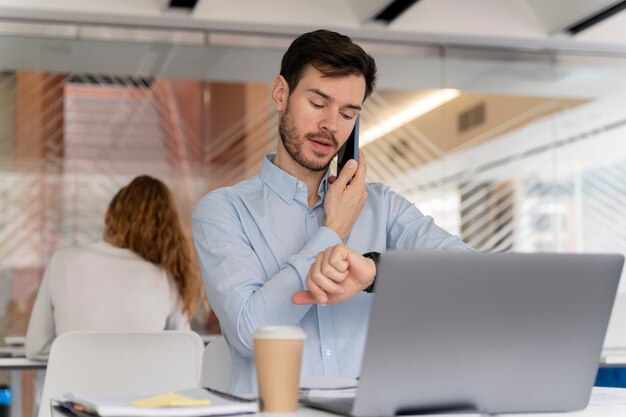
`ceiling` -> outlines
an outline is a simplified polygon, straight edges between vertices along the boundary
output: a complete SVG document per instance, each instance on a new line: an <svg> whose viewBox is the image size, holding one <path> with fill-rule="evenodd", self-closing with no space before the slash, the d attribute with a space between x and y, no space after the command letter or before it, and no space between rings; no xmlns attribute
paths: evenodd
<svg viewBox="0 0 626 417"><path fill-rule="evenodd" d="M525 48L551 48L571 50L610 51L626 52L626 13L618 13L574 35L567 33L566 28L612 7L619 7L622 1L606 0L418 0L396 18L387 24L377 22L372 18L393 3L407 3L402 0L328 0L303 1L283 0L199 0L191 12L168 8L169 0L117 0L95 1L73 0L0 0L0 16L5 18L63 22L108 24L185 29L220 30L244 33L292 35L320 27L335 29L361 39L405 41L465 45L502 46Z"/></svg>
<svg viewBox="0 0 626 417"><path fill-rule="evenodd" d="M626 12L617 13L573 36L566 31L568 27L608 9L626 6L626 1L601 0L418 0L388 24L373 19L381 10L406 0L198 0L191 12L168 8L169 0L0 0L0 70L32 70L189 78L229 82L272 82L283 52L297 34L322 27L339 31L352 37L377 59L379 71L378 89L414 91L445 87L490 94L551 96L576 99L597 97L612 90L616 79L623 79L626 66ZM608 66L586 61L600 57L611 61Z"/></svg>

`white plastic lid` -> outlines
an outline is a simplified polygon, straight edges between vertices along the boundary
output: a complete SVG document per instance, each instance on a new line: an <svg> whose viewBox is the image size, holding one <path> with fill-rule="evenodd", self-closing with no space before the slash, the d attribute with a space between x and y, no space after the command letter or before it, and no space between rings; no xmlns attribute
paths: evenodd
<svg viewBox="0 0 626 417"><path fill-rule="evenodd" d="M255 339L285 339L302 340L306 339L306 335L300 327L294 326L267 326L259 328L255 331L254 336Z"/></svg>

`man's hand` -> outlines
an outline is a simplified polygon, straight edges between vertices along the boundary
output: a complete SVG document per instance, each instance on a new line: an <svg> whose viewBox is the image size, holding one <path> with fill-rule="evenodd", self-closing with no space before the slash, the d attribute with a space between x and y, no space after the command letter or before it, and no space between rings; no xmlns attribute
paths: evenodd
<svg viewBox="0 0 626 417"><path fill-rule="evenodd" d="M353 160L348 161L336 179L332 181L324 200L324 209L326 216L326 220L324 225L335 231L343 241L347 238L367 199L367 192L365 187L366 167L365 158L363 152L359 150L359 163Z"/></svg>
<svg viewBox="0 0 626 417"><path fill-rule="evenodd" d="M318 254L308 273L306 281L307 290L294 293L291 300L295 304L311 304L316 303L325 304L342 302L349 299L369 286L373 281L376 275L376 266L373 260L366 258L350 249L346 245L340 244L329 248Z"/></svg>

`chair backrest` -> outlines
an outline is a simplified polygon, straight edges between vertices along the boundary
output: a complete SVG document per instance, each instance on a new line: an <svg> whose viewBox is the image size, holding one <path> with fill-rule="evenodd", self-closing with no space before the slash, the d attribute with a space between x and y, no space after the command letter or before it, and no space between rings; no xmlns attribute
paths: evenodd
<svg viewBox="0 0 626 417"><path fill-rule="evenodd" d="M231 353L224 337L220 336L208 343L204 351L202 363L201 384L204 387L208 387L223 391L229 391L231 382Z"/></svg>
<svg viewBox="0 0 626 417"><path fill-rule="evenodd" d="M200 381L201 360L204 346L198 333L184 331L163 331L157 332L68 332L57 337L51 347L39 410L38 417L50 417L50 399L60 399L68 391L106 396L111 395L150 395L165 391L197 387Z"/></svg>

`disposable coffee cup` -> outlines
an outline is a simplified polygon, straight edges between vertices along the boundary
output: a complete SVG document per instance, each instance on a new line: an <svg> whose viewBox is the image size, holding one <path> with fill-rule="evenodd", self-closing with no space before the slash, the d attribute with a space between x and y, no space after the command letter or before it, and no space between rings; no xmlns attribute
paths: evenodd
<svg viewBox="0 0 626 417"><path fill-rule="evenodd" d="M289 326L269 326L258 329L254 334L254 350L261 411L266 412L292 412L297 411L300 374L303 346L306 335L299 327Z"/></svg>

